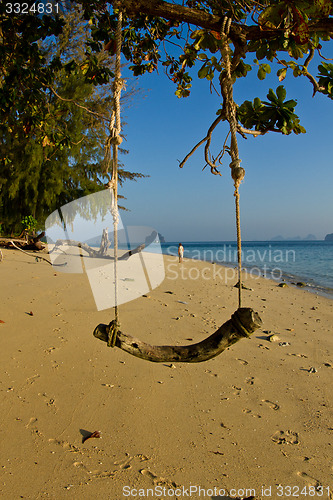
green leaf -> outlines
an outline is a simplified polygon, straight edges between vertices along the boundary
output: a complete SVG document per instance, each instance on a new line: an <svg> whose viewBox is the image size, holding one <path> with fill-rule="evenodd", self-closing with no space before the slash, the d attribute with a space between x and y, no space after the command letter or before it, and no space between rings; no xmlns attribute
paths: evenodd
<svg viewBox="0 0 333 500"><path fill-rule="evenodd" d="M283 102L286 96L286 92L285 88L281 85L282 86L277 87L276 92L276 94L280 102Z"/></svg>
<svg viewBox="0 0 333 500"><path fill-rule="evenodd" d="M256 110L260 108L261 106L262 108L262 105L261 100L257 97L256 97L253 102L254 106L254 107Z"/></svg>
<svg viewBox="0 0 333 500"><path fill-rule="evenodd" d="M259 79L260 80L264 80L266 76L266 72L264 68L262 67L260 67L257 73L257 75Z"/></svg>
<svg viewBox="0 0 333 500"><path fill-rule="evenodd" d="M209 70L209 68L205 63L200 69L198 72L198 76L201 80L202 79L207 77Z"/></svg>
<svg viewBox="0 0 333 500"><path fill-rule="evenodd" d="M277 103L278 100L273 90L273 89L270 88L268 93L267 96L267 97L271 102L276 103Z"/></svg>

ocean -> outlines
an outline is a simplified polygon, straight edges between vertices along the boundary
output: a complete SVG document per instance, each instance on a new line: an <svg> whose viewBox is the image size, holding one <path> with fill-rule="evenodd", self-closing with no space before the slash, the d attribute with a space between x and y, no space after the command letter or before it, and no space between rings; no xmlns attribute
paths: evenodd
<svg viewBox="0 0 333 500"><path fill-rule="evenodd" d="M333 299L333 241L303 241L282 241L246 241L242 243L242 267L253 275L260 275L280 282L284 281L288 283L304 283L307 289L327 296ZM237 265L237 242L183 242L185 258L195 259L233 267ZM163 253L169 255L178 255L178 242L161 243Z"/></svg>

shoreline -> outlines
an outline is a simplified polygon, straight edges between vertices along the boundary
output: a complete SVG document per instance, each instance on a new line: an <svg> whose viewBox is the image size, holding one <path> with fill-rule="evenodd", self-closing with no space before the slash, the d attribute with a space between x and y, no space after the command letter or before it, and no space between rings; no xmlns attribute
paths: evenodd
<svg viewBox="0 0 333 500"><path fill-rule="evenodd" d="M311 284L306 280L300 276L295 275L293 276L287 273L282 273L281 278L277 279L270 275L272 270L262 269L256 266L252 267L242 265L242 269L245 275L255 280L261 278L272 281L276 285L280 284L281 282L296 289L301 289L315 295L319 295L333 301L333 289L317 284ZM193 262L198 262L221 266L222 268L232 269L237 271L237 267L231 263L225 263L206 260L184 257L184 261ZM175 255L167 254L162 254L164 255L177 258ZM303 284L301 285L297 285L298 282Z"/></svg>
<svg viewBox="0 0 333 500"><path fill-rule="evenodd" d="M309 242L321 244L326 240L303 240L293 240L271 241L267 240L253 241L251 240L242 242L245 247L242 251L242 268L247 275L254 276L259 275L266 279L270 279L276 282L286 282L288 286L297 286L297 283L301 283L306 286L298 285L313 294L318 294L329 299L333 300L333 287L320 283L314 278L284 270L278 265L273 268L271 261L268 266L264 261L260 256L261 263L247 264L243 254L246 252L246 244L268 244L271 254L280 249L272 249L272 245L287 244L291 243L300 244ZM238 262L214 259L212 258L213 250L209 249L204 251L210 253L211 257L205 259L201 257L185 256L192 251L185 248L184 259L209 263L218 265L229 268L235 268ZM209 246L210 244L222 246L220 250L224 255L226 251L225 246L229 245L229 253L237 254L236 242L232 241L221 242L217 241L211 242L185 242L184 244L190 245ZM177 257L177 245L173 242L165 242L161 244L162 255ZM294 252L294 250L284 250L286 253L286 258L288 258L288 252ZM91 247L98 248L98 245ZM279 275L277 278L274 273ZM54 245L49 245L50 248Z"/></svg>
<svg viewBox="0 0 333 500"><path fill-rule="evenodd" d="M242 261L242 269L246 274L250 274L251 277L258 276L274 281L275 283L284 282L289 286L289 285L302 288L314 294L318 294L329 299L333 300L333 288L326 285L323 285L315 281L315 279L306 277L300 274L293 274L278 267L272 269L264 264L263 267L259 264L249 265L245 265ZM237 263L233 262L217 261L215 260L190 257L184 256L184 259L188 259L190 261L199 261L218 265L229 268L236 268ZM162 247L162 254L176 257L176 253L171 253L163 252L164 248ZM274 277L273 273L279 271L279 278ZM297 283L301 283L305 285L297 285Z"/></svg>

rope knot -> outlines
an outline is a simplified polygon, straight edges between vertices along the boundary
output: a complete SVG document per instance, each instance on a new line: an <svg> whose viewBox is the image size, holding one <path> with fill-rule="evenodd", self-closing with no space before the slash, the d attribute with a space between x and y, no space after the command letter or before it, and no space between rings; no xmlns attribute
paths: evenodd
<svg viewBox="0 0 333 500"><path fill-rule="evenodd" d="M111 212L113 219L114 224L117 226L118 226L119 220L119 214L117 206L112 206L111 208Z"/></svg>
<svg viewBox="0 0 333 500"><path fill-rule="evenodd" d="M231 318L232 323L234 327L237 331L240 336L248 338L250 336L251 332L248 330L247 329L242 322L240 316L240 311L239 309L235 311Z"/></svg>
<svg viewBox="0 0 333 500"><path fill-rule="evenodd" d="M231 172L232 179L234 180L235 187L238 187L244 178L245 176L245 169L241 167L240 166L241 160L239 159L235 159L237 160L233 160L230 164Z"/></svg>
<svg viewBox="0 0 333 500"><path fill-rule="evenodd" d="M111 131L110 138L110 144L115 145L119 145L121 144L123 139L122 138L119 134L118 129L114 127Z"/></svg>
<svg viewBox="0 0 333 500"><path fill-rule="evenodd" d="M112 320L107 328L108 332L108 337L107 346L110 347L114 347L116 343L117 337L119 330L119 325L117 320Z"/></svg>

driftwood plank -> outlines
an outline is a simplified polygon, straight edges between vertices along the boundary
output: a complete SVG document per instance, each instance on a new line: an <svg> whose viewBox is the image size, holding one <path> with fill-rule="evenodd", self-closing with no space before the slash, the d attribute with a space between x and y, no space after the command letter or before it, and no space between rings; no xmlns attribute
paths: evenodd
<svg viewBox="0 0 333 500"><path fill-rule="evenodd" d="M195 344L184 346L173 346L165 345L160 346L150 345L120 331L118 331L115 342L115 346L134 356L153 362L179 362L194 363L206 361L218 355L236 342L243 338L247 338L256 330L261 327L262 321L258 314L249 308L240 308L232 315L230 319L220 326L216 332L200 342ZM107 343L108 341L110 325L101 324L96 327L93 333L95 337Z"/></svg>

